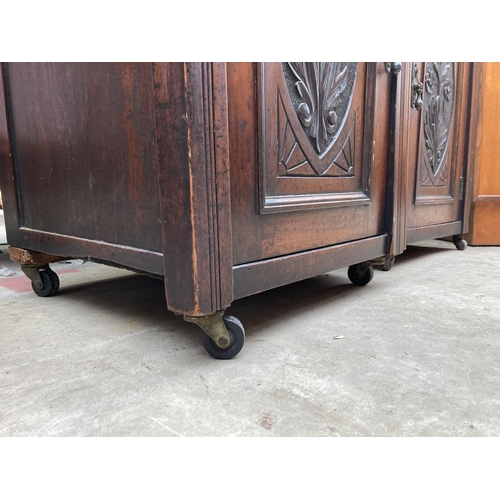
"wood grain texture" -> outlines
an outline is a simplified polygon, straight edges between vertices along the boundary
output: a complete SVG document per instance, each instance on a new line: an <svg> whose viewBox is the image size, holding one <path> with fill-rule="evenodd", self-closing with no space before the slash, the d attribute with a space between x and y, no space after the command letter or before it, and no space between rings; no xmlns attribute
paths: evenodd
<svg viewBox="0 0 500 500"><path fill-rule="evenodd" d="M500 195L495 198L488 196L489 202L482 199L478 199L473 203L470 216L470 231L466 236L466 240L472 245L500 245Z"/></svg>
<svg viewBox="0 0 500 500"><path fill-rule="evenodd" d="M500 195L500 142L499 138L500 122L500 63L483 63L482 96L482 101L480 121L480 127L481 141L477 151L477 175L474 190L474 199L483 195Z"/></svg>
<svg viewBox="0 0 500 500"><path fill-rule="evenodd" d="M411 65L404 63L400 73L391 76L390 115L390 126L387 181L388 190L386 202L386 215L387 231L390 236L387 254L393 256L402 253L406 247L408 180L408 168L410 145L410 130L408 126L410 119L410 107L411 89L407 84L411 77Z"/></svg>
<svg viewBox="0 0 500 500"><path fill-rule="evenodd" d="M416 228L408 228L407 233L407 244L412 244L420 242L424 240L431 239L445 238L454 235L461 234L462 228L462 221L455 221L455 222L435 224L436 225L423 226Z"/></svg>
<svg viewBox="0 0 500 500"><path fill-rule="evenodd" d="M18 239L21 243L22 248L27 248L46 253L63 256L70 259L97 259L111 263L119 264L121 266L132 270L143 271L147 273L162 276L163 272L163 254L117 244L113 244L71 236L24 228L19 228L18 233Z"/></svg>
<svg viewBox="0 0 500 500"><path fill-rule="evenodd" d="M354 242L346 243L309 251L296 253L292 255L268 259L253 263L240 265L234 267L235 299L258 293L273 288L305 279L359 262L376 258L385 254L387 250L387 234Z"/></svg>
<svg viewBox="0 0 500 500"><path fill-rule="evenodd" d="M154 63L154 72L158 163L165 261L164 266L167 304L170 309L183 314L198 315L208 314L225 308L231 303L233 295L229 182L226 100L225 65L206 63Z"/></svg>
<svg viewBox="0 0 500 500"><path fill-rule="evenodd" d="M13 161L8 111L8 103L9 91L4 78L5 64L2 64L0 71L0 188L2 192L2 198L4 213L4 219L6 228L7 240L13 244L19 243L16 238L18 229L20 226L20 216L18 191Z"/></svg>
<svg viewBox="0 0 500 500"><path fill-rule="evenodd" d="M43 253L35 252L30 251L25 249L21 249L16 247L9 246L8 250L10 259L22 265L31 265L40 266L59 261L64 259L61 257Z"/></svg>
<svg viewBox="0 0 500 500"><path fill-rule="evenodd" d="M448 199L429 204L415 202L417 175L422 155L422 116L411 108L411 63L404 63L400 76L386 74L384 63L292 63L288 66L272 63L134 63L93 64L9 63L3 68L0 104L0 182L4 191L10 245L63 257L85 258L164 277L168 308L176 312L196 316L224 310L234 299L377 257L402 252L408 242L460 233L471 192L467 186L464 202L457 202L458 181L473 174L464 166L474 160L473 117L470 113L472 66L464 62L457 65L454 107L456 111L449 141L453 169Z"/></svg>
<svg viewBox="0 0 500 500"><path fill-rule="evenodd" d="M481 70L480 76L476 77L480 82L476 108L480 110L477 120L477 141L471 148L471 154L475 154L472 160L475 165L472 198L472 206L469 219L470 228L466 238L471 245L500 245L500 133L500 63L490 62L477 64Z"/></svg>
<svg viewBox="0 0 500 500"><path fill-rule="evenodd" d="M454 76L451 94L454 100L451 130L446 137L447 147L443 152L442 167L440 171L446 172L446 181L425 182L423 173L428 170L429 154L428 149L432 146L437 152L438 146L428 145L424 129L431 124L426 125L425 120L434 120L436 126L446 117L440 117L439 113L444 112L445 108L438 107L441 111L434 116L431 111L436 100L433 94L424 91L422 110L411 109L409 124L408 183L407 208L407 229L411 230L459 221L463 222L464 199L461 199L460 188L461 178L465 179L468 156L468 145L470 124L471 88L471 77L472 67L471 63L452 63L454 67ZM418 74L421 81L429 77L433 67L433 63L418 63ZM418 233L424 238L425 232L421 229ZM438 84L445 85L444 77ZM444 99L443 90L439 98ZM410 81L404 84L411 87ZM414 230L413 235L418 234Z"/></svg>
<svg viewBox="0 0 500 500"><path fill-rule="evenodd" d="M322 197L337 193L363 193L362 178L368 186L369 202L361 206L344 206L314 209L311 200L303 207L288 213L259 213L259 201L262 194L262 176L277 170L277 165L263 163L268 156L263 157L258 131L265 112L259 107L258 84L258 66L252 63L230 63L228 67L228 92L231 171L231 196L233 228L233 258L236 265L364 238L384 233L386 229L384 214L385 205L388 137L389 86L390 80L384 71L383 64L366 64L366 68L360 73L366 77L358 80L358 103L367 119L356 139L359 153L358 163L353 171L358 171L357 185L350 186L351 179L309 178L293 178L277 179L287 183L285 196L304 195L310 189L303 183L315 185L312 195L321 204ZM277 104L276 91L269 90L272 94L267 97L267 102ZM380 124L373 130L373 122Z"/></svg>
<svg viewBox="0 0 500 500"><path fill-rule="evenodd" d="M22 195L19 199L20 223L23 227L61 234L161 252L162 248L158 188L156 175L155 129L151 64L142 63L8 63L4 73L5 87L8 91L8 110L17 189Z"/></svg>

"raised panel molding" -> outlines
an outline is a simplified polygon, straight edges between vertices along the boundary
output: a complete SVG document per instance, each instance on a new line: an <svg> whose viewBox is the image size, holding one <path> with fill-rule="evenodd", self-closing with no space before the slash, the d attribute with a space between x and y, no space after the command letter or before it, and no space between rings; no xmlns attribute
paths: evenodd
<svg viewBox="0 0 500 500"><path fill-rule="evenodd" d="M370 204L369 181L371 165L371 140L365 140L373 134L372 114L374 108L366 103L373 101L376 71L368 64L348 62L322 63L263 63L259 65L258 79L260 142L259 175L259 214L363 204Z"/></svg>
<svg viewBox="0 0 500 500"><path fill-rule="evenodd" d="M415 205L454 203L454 177L452 179L449 149L453 147L456 82L455 64L451 62L426 62L424 69L424 88L419 156L419 164L417 181L415 187Z"/></svg>
<svg viewBox="0 0 500 500"><path fill-rule="evenodd" d="M421 186L430 185L437 186L448 185L449 180L446 166L446 156L453 119L454 89L454 71L452 62L433 62L426 64L424 87L425 91L423 117L423 132L424 140L422 144L426 154L425 168L421 168Z"/></svg>

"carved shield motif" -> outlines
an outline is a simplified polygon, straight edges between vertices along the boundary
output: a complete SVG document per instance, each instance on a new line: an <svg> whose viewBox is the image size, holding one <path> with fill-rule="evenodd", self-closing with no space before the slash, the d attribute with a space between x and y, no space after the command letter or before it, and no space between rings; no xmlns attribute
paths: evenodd
<svg viewBox="0 0 500 500"><path fill-rule="evenodd" d="M453 62L432 62L426 64L423 121L423 132L426 161L426 168L422 168L421 177L421 185L445 185L448 181L445 159L450 136L453 115L454 97L454 73Z"/></svg>
<svg viewBox="0 0 500 500"><path fill-rule="evenodd" d="M305 133L319 157L325 155L334 142L343 125L348 112L353 93L357 70L357 63L341 62L291 62L282 64L283 71L293 106Z"/></svg>

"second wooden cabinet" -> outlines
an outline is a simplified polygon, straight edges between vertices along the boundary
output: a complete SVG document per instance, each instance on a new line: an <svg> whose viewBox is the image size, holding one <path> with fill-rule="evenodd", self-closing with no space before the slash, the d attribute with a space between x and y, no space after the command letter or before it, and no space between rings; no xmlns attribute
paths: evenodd
<svg viewBox="0 0 500 500"><path fill-rule="evenodd" d="M406 242L410 244L425 239L454 235L457 247L463 249L467 244L458 236L467 231L472 175L472 163L475 134L477 104L472 108L473 94L473 64L447 62L407 63L401 82L404 99L400 111L403 116L400 131L396 138L404 149L401 155L403 176L407 176L406 202L405 207Z"/></svg>

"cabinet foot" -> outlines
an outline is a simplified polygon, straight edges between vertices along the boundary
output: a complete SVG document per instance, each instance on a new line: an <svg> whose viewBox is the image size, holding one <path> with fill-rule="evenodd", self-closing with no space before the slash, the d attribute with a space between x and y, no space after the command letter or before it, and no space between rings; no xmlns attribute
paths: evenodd
<svg viewBox="0 0 500 500"><path fill-rule="evenodd" d="M453 238L453 242L455 246L457 249L462 251L466 249L468 245L466 240L461 236L463 235L454 235Z"/></svg>
<svg viewBox="0 0 500 500"><path fill-rule="evenodd" d="M204 343L204 347L211 356L217 359L230 359L237 355L243 347L245 338L245 332L243 326L239 320L232 316L226 315L222 312L218 312L210 315L202 316L192 316L184 315L184 320L197 325L205 332Z"/></svg>
<svg viewBox="0 0 500 500"><path fill-rule="evenodd" d="M384 262L381 267L382 270L385 271L390 271L392 268L395 262L395 256L386 256Z"/></svg>

